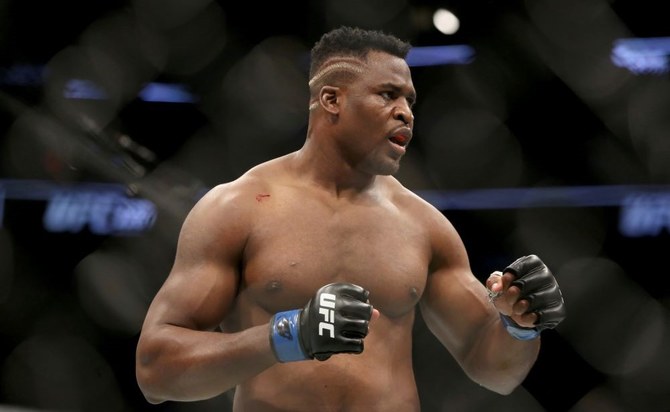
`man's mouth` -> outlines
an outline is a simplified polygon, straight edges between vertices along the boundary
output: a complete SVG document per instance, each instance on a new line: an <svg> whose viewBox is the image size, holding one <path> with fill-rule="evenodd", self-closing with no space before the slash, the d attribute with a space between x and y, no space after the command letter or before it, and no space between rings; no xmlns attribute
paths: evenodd
<svg viewBox="0 0 670 412"><path fill-rule="evenodd" d="M403 147L403 148L406 147L409 142L410 138L410 137L404 134L400 133L390 136L389 140L396 145Z"/></svg>

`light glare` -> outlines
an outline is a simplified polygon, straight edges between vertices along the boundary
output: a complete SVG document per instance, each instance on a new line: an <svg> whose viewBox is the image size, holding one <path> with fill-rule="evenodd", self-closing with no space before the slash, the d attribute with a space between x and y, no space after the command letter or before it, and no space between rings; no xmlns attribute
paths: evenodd
<svg viewBox="0 0 670 412"><path fill-rule="evenodd" d="M446 9L441 8L436 10L433 16L433 23L436 28L442 33L446 35L451 35L458 31L460 26L460 22L458 18L450 11Z"/></svg>

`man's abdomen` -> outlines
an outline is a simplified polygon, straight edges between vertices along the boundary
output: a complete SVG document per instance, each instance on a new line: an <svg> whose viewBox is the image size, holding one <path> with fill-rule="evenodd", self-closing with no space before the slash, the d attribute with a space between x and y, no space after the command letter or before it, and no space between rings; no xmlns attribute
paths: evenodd
<svg viewBox="0 0 670 412"><path fill-rule="evenodd" d="M419 411L419 401L412 368L411 349L411 341L398 342L399 336L386 336L381 330L373 330L366 340L364 353L358 355L348 354L337 354L322 362L315 360L278 364L238 387L235 394L235 412L289 411L294 412L307 411L344 411L348 412L361 411L367 412L396 410L401 411Z"/></svg>

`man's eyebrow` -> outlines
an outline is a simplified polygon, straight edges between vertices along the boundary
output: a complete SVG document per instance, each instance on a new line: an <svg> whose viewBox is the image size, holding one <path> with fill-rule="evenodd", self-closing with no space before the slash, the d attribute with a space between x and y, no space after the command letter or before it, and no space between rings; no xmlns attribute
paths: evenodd
<svg viewBox="0 0 670 412"><path fill-rule="evenodd" d="M392 83L384 83L380 86L383 88L391 89L396 93L405 95L405 91L404 88L396 84ZM413 101L411 102L416 102L417 96L415 91L411 91L411 92L407 94L407 98L411 100Z"/></svg>

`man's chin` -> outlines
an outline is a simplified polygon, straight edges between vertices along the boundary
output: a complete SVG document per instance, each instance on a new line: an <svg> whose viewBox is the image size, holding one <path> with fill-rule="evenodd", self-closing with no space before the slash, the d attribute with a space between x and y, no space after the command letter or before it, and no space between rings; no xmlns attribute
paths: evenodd
<svg viewBox="0 0 670 412"><path fill-rule="evenodd" d="M377 158L376 160L368 159L368 161L364 162L360 165L359 170L364 171L372 175L387 176L393 175L399 171L400 165L400 161L402 157L394 158L386 156L383 158Z"/></svg>

